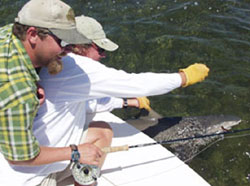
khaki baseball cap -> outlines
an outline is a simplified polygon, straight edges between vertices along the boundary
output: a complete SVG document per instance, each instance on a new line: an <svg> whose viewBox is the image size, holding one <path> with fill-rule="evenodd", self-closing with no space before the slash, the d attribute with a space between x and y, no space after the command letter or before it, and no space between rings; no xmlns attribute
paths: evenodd
<svg viewBox="0 0 250 186"><path fill-rule="evenodd" d="M63 2L59 0L31 0L26 3L18 13L18 15L15 19L15 22L25 25L45 28L49 29L52 33L65 42L71 44L76 44L91 43L91 41L77 31L76 26L74 11L70 6Z"/></svg>
<svg viewBox="0 0 250 186"><path fill-rule="evenodd" d="M108 51L113 51L117 49L118 47L119 46L106 37L106 35L100 23L98 22L93 18L86 16L82 16L84 15L75 17L76 21L76 26L79 32L86 37L91 40L97 45L101 48L102 48Z"/></svg>

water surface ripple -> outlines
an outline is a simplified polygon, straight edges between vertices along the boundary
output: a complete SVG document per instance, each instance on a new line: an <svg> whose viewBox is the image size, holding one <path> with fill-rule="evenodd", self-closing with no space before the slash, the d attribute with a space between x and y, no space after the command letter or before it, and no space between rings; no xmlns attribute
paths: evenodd
<svg viewBox="0 0 250 186"><path fill-rule="evenodd" d="M143 72L147 71L160 72L172 72L196 62L203 62L210 67L209 78L202 83L183 89L179 89L163 96L150 97L153 108L164 116L190 116L220 114L227 114L239 116L244 121L236 128L243 128L250 127L250 54L249 50L250 42L250 0L244 0L169 0L97 0L93 1L71 0L64 0L72 6L78 16L82 14L94 17L103 25L107 35L119 45L119 49L115 52L107 54L108 58L103 61L106 65L132 72ZM224 140L213 146L191 161L190 165L213 186L242 186L249 185L250 158L245 154L249 153L250 141L249 137ZM17 12L27 0L0 0L0 26L14 21ZM117 113L122 117L127 118L128 114L122 111Z"/></svg>

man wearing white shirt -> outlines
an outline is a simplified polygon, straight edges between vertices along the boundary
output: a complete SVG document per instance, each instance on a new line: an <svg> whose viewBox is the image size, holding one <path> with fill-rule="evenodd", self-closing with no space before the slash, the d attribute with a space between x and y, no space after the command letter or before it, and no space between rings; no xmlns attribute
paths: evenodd
<svg viewBox="0 0 250 186"><path fill-rule="evenodd" d="M64 68L58 75L50 75L45 68L40 71L41 85L45 90L46 100L39 110L33 126L33 131L35 136L38 140L40 145L56 148L53 153L48 153L48 156L64 156L68 160L32 167L26 167L18 165L10 165L0 156L0 161L6 171L1 172L1 178L12 174L16 179L9 180L8 185L38 185L50 174L64 170L70 163L68 156L71 152L69 145L76 144L80 153L80 163L85 163L99 165L102 154L98 153L106 142L102 145L102 139L96 139L95 143L99 150L94 149L88 144L79 144L85 127L86 111L86 100L104 97L131 97L150 96L164 94L182 86L187 86L202 81L208 74L209 69L204 64L196 64L192 65L178 73L152 73L150 72L137 74L124 72L124 71L106 67L98 62L86 57L71 53L62 58ZM112 131L107 128L106 133L108 138L112 135ZM92 137L93 142L95 137L88 134L86 138L87 142ZM60 149L66 153L60 155ZM103 38L104 46L107 38ZM91 158L94 154L100 156Z"/></svg>

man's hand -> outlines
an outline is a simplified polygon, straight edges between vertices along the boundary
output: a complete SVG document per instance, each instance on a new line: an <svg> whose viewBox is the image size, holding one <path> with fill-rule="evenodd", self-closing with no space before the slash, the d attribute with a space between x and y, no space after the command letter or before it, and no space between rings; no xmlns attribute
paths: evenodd
<svg viewBox="0 0 250 186"><path fill-rule="evenodd" d="M130 98L126 99L127 101L127 106L132 107L136 107L140 109L145 109L149 111L151 110L150 106L150 102L148 98L146 97L138 97L136 98Z"/></svg>
<svg viewBox="0 0 250 186"><path fill-rule="evenodd" d="M86 143L78 145L78 150L80 154L80 158L79 162L85 164L95 165L98 166L101 158L104 153L96 146L90 143Z"/></svg>
<svg viewBox="0 0 250 186"><path fill-rule="evenodd" d="M149 111L151 110L150 103L149 99L146 97L138 97L137 99L139 103L139 108L141 109L145 109Z"/></svg>
<svg viewBox="0 0 250 186"><path fill-rule="evenodd" d="M197 63L194 63L196 64L191 65L184 69L180 69L179 71L180 73L182 72L184 73L186 77L186 82L181 86L185 87L196 83L199 82L203 81L208 75L209 69L206 65Z"/></svg>
<svg viewBox="0 0 250 186"><path fill-rule="evenodd" d="M38 96L40 107L45 101L45 92L43 87L41 87L37 82L36 86L37 84L37 98Z"/></svg>

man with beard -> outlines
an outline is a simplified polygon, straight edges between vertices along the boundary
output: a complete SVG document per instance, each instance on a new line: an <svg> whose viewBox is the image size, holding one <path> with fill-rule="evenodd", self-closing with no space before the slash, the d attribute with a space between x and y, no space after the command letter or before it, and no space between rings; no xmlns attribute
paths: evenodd
<svg viewBox="0 0 250 186"><path fill-rule="evenodd" d="M83 16L83 20L76 18L78 30L81 32L94 42L86 45L73 45L74 53L70 53L62 59L63 68L61 72L55 75L50 75L45 68L40 71L40 82L46 93L46 100L39 110L34 125L34 135L39 139L39 143L46 146L66 148L74 142L74 151L79 153L75 160L83 163L101 166L105 158L105 154L101 153L90 161L85 160L86 156L91 156L88 151L88 144L94 144L100 149L110 145L112 137L112 131L108 124L104 122L93 123L83 135L82 131L86 128L86 101L102 97L131 97L150 96L164 94L182 86L185 87L203 81L208 74L209 70L204 64L193 64L186 68L182 69L177 73L152 73L150 72L137 74L124 72L124 71L106 67L100 63L84 56L87 49L102 55L101 50L111 45L105 34L98 35L101 44L97 46L97 41L91 36L87 36L83 28L90 29L86 24L86 20ZM64 161L33 168L26 168L21 171L31 172L34 174L29 177L30 180L39 178L50 172L58 172L49 175L46 179L59 185L63 179L71 174L69 168L65 169L69 165L70 161ZM92 30L92 33L97 33Z"/></svg>
<svg viewBox="0 0 250 186"><path fill-rule="evenodd" d="M46 146L41 146L35 137L32 130L34 117L36 116L39 105L37 94L37 88L36 83L40 80L35 70L36 68L49 66L52 60L58 61L59 55L63 50L62 41L73 44L82 43L87 43L90 41L78 33L76 29L74 13L70 6L59 0L31 0L25 4L19 12L14 24L10 24L0 28L0 121L0 156L5 163L1 164L0 172L1 176L1 185L16 185L21 184L18 179L12 179L12 171L9 172L1 166L11 167L13 165L28 165L26 166L41 165L71 159L71 151L69 147L63 150ZM92 144L88 146L93 156L101 156L101 151ZM2 173L7 173L6 178ZM16 184L11 184L13 180Z"/></svg>

